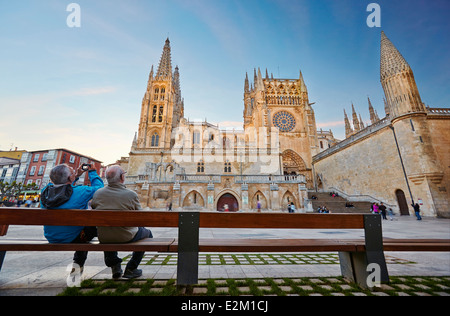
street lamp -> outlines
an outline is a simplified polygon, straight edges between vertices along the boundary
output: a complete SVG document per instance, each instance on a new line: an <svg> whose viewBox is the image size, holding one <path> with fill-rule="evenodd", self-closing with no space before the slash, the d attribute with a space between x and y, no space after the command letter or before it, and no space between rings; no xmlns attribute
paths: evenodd
<svg viewBox="0 0 450 316"><path fill-rule="evenodd" d="M402 167L403 172L407 186L412 202L413 206L414 204L414 202L410 187L406 173L403 161L398 143L394 127L391 125L389 125L389 127L393 132L394 137L398 153Z"/></svg>

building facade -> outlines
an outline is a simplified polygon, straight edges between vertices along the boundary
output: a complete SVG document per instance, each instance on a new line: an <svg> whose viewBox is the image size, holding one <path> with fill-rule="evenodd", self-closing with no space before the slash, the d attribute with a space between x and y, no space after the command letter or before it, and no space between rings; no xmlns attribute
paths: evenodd
<svg viewBox="0 0 450 316"><path fill-rule="evenodd" d="M198 208L208 210L227 210L234 211L260 208L277 210L287 207L287 203L294 203L297 208L303 208L308 188L313 189L312 155L318 152L314 112L309 102L307 89L301 71L298 79L275 79L267 74L263 77L260 70L254 70L254 79L251 83L247 74L244 83L244 97L243 130L227 131L207 122L190 122L184 118L184 102L181 95L179 67L172 71L170 42L167 38L156 74L152 66L142 106L139 127L131 148L128 164L128 186L134 188L139 194L143 205L152 208L160 208L170 204L175 208Z"/></svg>
<svg viewBox="0 0 450 316"><path fill-rule="evenodd" d="M16 181L24 183L25 185L35 183L39 189L44 188L50 181L50 172L53 167L64 163L76 169L83 163L87 163L94 164L97 170L101 171L101 162L93 158L65 149L52 149L48 150L43 150L23 153L20 162L20 166ZM89 180L86 173L83 178L79 180L78 184L89 184Z"/></svg>
<svg viewBox="0 0 450 316"><path fill-rule="evenodd" d="M262 209L279 211L292 202L300 211L312 211L307 195L308 190L336 191L350 200L382 201L399 213L406 215L412 213L411 202L420 203L424 215L450 217L449 204L450 110L424 107L410 66L383 32L381 38L381 83L385 92L385 117L380 119L368 98L370 123L366 126L352 104L351 123L345 109L346 140L337 141L331 132L317 131L314 111L308 97L308 92L302 73L295 79L281 79L255 69L251 82L247 73L244 83L243 129L228 131L207 122L190 122L184 118L184 101L181 94L179 68L172 69L170 40L166 40L157 71L151 70L146 91L142 103L139 127L132 144L129 158L124 165L128 169L127 185L138 193L144 207L161 208L172 204L172 209L236 210L255 210L259 205Z"/></svg>
<svg viewBox="0 0 450 316"><path fill-rule="evenodd" d="M315 184L318 189L337 191L350 199L368 198L382 201L392 207L398 214L405 215L414 214L411 204L418 203L424 215L446 217L450 217L449 193L450 165L450 108L427 108L422 101L411 67L382 31L381 38L381 51L380 80L385 93L385 106L386 116L380 119L371 111L371 126L361 126L353 108L353 129L345 113L346 129L346 139L335 146L313 157L314 168L316 173Z"/></svg>

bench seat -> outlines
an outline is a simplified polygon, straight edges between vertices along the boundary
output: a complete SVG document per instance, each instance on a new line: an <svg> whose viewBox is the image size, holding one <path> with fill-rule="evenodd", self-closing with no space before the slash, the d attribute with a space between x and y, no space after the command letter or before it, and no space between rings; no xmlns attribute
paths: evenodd
<svg viewBox="0 0 450 316"><path fill-rule="evenodd" d="M170 247L175 240L174 238L154 238L152 239L148 238L137 242L116 244L102 244L98 242L85 243L75 244L77 243L63 244L51 244L44 240L0 240L0 251L147 251L168 252L170 251Z"/></svg>
<svg viewBox="0 0 450 316"><path fill-rule="evenodd" d="M200 239L198 247L199 252L316 252L339 251L343 251L350 252L357 251L357 245L360 243L347 242L344 240L320 239ZM178 239L170 247L171 252L178 252ZM365 241L361 241L362 245Z"/></svg>

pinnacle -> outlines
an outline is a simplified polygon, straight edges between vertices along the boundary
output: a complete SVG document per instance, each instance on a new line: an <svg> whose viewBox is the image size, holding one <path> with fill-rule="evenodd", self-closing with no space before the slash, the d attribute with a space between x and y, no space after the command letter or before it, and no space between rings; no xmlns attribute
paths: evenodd
<svg viewBox="0 0 450 316"><path fill-rule="evenodd" d="M163 51L156 76L156 77L165 78L171 78L172 76L171 52L170 42L169 38L167 38L164 46Z"/></svg>

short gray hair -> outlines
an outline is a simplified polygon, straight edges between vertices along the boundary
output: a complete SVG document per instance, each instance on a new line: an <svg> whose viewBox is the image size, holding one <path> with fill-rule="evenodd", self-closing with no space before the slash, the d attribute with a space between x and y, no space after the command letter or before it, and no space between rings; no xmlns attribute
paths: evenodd
<svg viewBox="0 0 450 316"><path fill-rule="evenodd" d="M50 178L52 182L56 185L60 184L64 184L68 182L68 178L69 178L71 174L71 170L67 164L62 164L57 166L56 166L51 170L50 174Z"/></svg>
<svg viewBox="0 0 450 316"><path fill-rule="evenodd" d="M106 172L106 178L108 182L108 184L117 183L119 183L121 179L121 175L125 173L123 169L118 165L113 165L108 168Z"/></svg>

